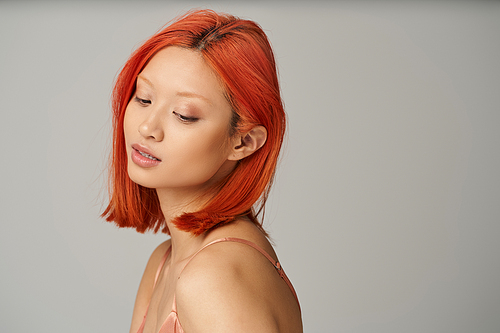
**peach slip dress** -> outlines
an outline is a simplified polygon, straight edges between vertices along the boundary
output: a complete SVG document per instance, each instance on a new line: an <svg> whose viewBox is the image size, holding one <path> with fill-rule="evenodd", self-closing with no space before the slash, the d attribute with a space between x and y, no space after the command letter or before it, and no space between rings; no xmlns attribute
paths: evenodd
<svg viewBox="0 0 500 333"><path fill-rule="evenodd" d="M187 266L192 259L201 251L212 244L229 241L242 243L251 246L265 256L273 265L277 271L277 272L289 287L300 307L296 293L290 281L286 275L279 262L274 260L270 255L261 248L252 242L243 239L230 237L218 239L209 243L196 252L187 262L183 269ZM172 310L162 325L158 333L184 333L178 318L176 306L175 296L174 294ZM160 263L155 277L154 288L155 286L161 270L165 263L167 258L171 251L171 247L169 247ZM149 308L149 304L138 332L139 333L143 332L146 316Z"/></svg>

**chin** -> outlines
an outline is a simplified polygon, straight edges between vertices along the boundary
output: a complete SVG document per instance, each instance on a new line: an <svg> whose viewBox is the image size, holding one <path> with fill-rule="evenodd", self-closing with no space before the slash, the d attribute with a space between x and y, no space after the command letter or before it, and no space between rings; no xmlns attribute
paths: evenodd
<svg viewBox="0 0 500 333"><path fill-rule="evenodd" d="M147 188L155 189L157 187L153 185L155 184L149 184L148 182L140 181L142 180L135 177L130 176L130 173L129 176L130 180L136 184L141 186Z"/></svg>
<svg viewBox="0 0 500 333"><path fill-rule="evenodd" d="M158 183L154 181L152 181L151 176L147 175L140 175L140 172L134 171L135 170L130 170L130 166L127 171L128 176L132 182L136 183L138 185L148 188L154 189L158 187Z"/></svg>

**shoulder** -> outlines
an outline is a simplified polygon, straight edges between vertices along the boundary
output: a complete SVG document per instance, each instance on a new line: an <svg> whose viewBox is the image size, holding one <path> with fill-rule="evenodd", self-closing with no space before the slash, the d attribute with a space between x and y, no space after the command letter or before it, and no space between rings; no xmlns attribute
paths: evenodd
<svg viewBox="0 0 500 333"><path fill-rule="evenodd" d="M141 282L140 289L143 287L150 287L152 292L155 276L160 264L170 246L171 242L169 239L156 247L150 256L146 265Z"/></svg>
<svg viewBox="0 0 500 333"><path fill-rule="evenodd" d="M137 332L147 308L152 295L155 277L159 266L166 252L170 246L170 239L158 245L152 253L145 268L138 290L134 307L131 328L131 332Z"/></svg>
<svg viewBox="0 0 500 333"><path fill-rule="evenodd" d="M169 239L158 245L152 253L150 257L146 266L145 273L151 273L151 271L155 271L153 275L156 274L156 270L167 251L171 245L171 240Z"/></svg>
<svg viewBox="0 0 500 333"><path fill-rule="evenodd" d="M254 248L246 244L229 241L226 241L210 245L197 254L185 268L178 280L176 290L176 298L178 317L184 329L191 332L301 332L300 311L293 295L288 286L277 272L275 267L264 255ZM213 238L232 237L244 239L252 242L269 254L273 259L277 259L272 247L264 236L260 232L254 233L249 229L240 230L227 228L226 232L219 232Z"/></svg>
<svg viewBox="0 0 500 333"><path fill-rule="evenodd" d="M179 278L176 290L176 300L179 319L186 331L199 332L277 332L277 322L269 295L272 291L269 287L272 283L273 277L278 276L274 271L274 266L263 256L259 252L245 244L230 242L222 242L209 246L199 253L186 267Z"/></svg>
<svg viewBox="0 0 500 333"><path fill-rule="evenodd" d="M169 247L172 241L168 240L159 245L152 253L148 261L142 278L140 287L138 292L150 290L149 297L150 298L152 291L157 270ZM141 290L141 287L144 287L143 290Z"/></svg>

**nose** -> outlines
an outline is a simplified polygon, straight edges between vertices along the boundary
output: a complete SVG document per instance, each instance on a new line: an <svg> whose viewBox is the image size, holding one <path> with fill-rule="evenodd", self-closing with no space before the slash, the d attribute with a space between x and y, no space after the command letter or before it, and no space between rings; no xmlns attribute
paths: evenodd
<svg viewBox="0 0 500 333"><path fill-rule="evenodd" d="M162 141L164 137L164 133L162 128L161 123L157 116L153 113L140 124L138 130L141 135L145 138L150 139L157 141Z"/></svg>

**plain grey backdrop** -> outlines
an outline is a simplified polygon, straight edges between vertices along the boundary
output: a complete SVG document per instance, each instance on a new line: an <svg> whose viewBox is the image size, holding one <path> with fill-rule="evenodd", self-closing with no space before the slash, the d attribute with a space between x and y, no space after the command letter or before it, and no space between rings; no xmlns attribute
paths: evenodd
<svg viewBox="0 0 500 333"><path fill-rule="evenodd" d="M500 7L499 2L401 1L297 2L161 1L131 2L109 1L1 2L0 7L0 87L1 131L0 332L128 332L137 287L150 252L167 237L121 230L99 218L105 201L105 171L110 135L109 99L114 77L133 50L167 22L192 7L213 8L257 21L265 29L275 49L286 108L289 115L289 136L265 219L280 258L300 297L305 332L500 332Z"/></svg>

